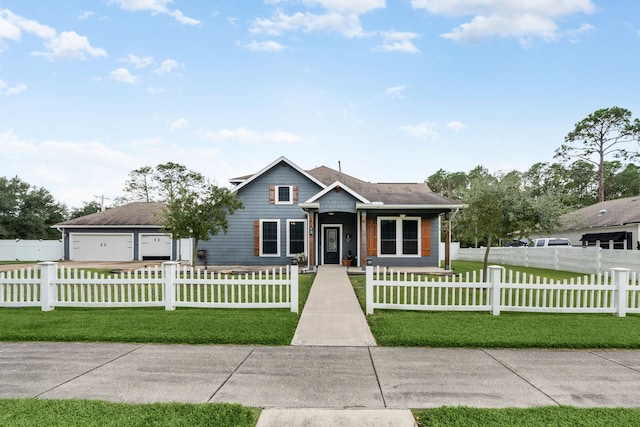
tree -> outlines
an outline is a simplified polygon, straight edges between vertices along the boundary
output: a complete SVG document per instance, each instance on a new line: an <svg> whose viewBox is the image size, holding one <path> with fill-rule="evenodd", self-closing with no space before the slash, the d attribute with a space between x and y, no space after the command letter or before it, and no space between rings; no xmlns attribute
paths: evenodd
<svg viewBox="0 0 640 427"><path fill-rule="evenodd" d="M70 219L72 219L80 217L99 212L102 210L102 203L95 201L89 202L84 202L83 206L79 208L72 209L70 215Z"/></svg>
<svg viewBox="0 0 640 427"><path fill-rule="evenodd" d="M466 188L468 183L468 178L465 172L456 172L450 173L440 168L436 173L428 177L426 183L431 190L446 197L455 198L459 198L462 193Z"/></svg>
<svg viewBox="0 0 640 427"><path fill-rule="evenodd" d="M228 227L227 216L244 207L241 200L229 189L220 187L211 182L202 174L188 170L185 166L171 162L156 166L152 171L141 168L133 172L144 170L145 177L149 179L147 189L152 188L158 199L167 203L167 209L162 219L164 229L171 234L174 239L188 237L194 239L193 254L193 259L195 263L198 243L214 235L227 231ZM139 186L133 186L133 192L138 191ZM132 186L126 186L125 191Z"/></svg>
<svg viewBox="0 0 640 427"><path fill-rule="evenodd" d="M559 216L566 211L558 199L545 195L534 197L523 187L519 172L505 175L494 175L483 173L476 173L462 199L469 206L462 210L459 216L457 228L464 236L480 239L485 242L486 246L483 269L486 277L489 255L491 246L500 239L508 239L527 237L535 231L552 231L559 227Z"/></svg>
<svg viewBox="0 0 640 427"><path fill-rule="evenodd" d="M157 184L154 181L153 172L153 168L149 166L144 166L130 172L129 177L125 184L124 192L130 194L129 201L142 201L149 202L153 201L156 197Z"/></svg>
<svg viewBox="0 0 640 427"><path fill-rule="evenodd" d="M618 107L612 107L598 110L576 124L574 129L565 138L565 142L555 151L555 157L561 159L566 162L572 159L578 159L597 165L598 199L601 202L605 200L605 160L609 157L616 159L626 159L630 156L625 145L637 140L640 133L640 119L632 120L630 110Z"/></svg>
<svg viewBox="0 0 640 427"><path fill-rule="evenodd" d="M10 179L0 176L0 239L43 239L60 238L60 233L49 227L63 221L66 215L66 207L62 204L56 202L52 195L44 188L32 186L17 177Z"/></svg>

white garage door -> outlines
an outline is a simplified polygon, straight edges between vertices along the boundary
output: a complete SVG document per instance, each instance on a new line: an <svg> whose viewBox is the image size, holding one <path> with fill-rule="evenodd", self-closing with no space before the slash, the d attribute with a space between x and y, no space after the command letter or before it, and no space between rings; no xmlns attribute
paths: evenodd
<svg viewBox="0 0 640 427"><path fill-rule="evenodd" d="M133 234L112 234L72 233L70 236L70 260L79 261L133 261Z"/></svg>
<svg viewBox="0 0 640 427"><path fill-rule="evenodd" d="M172 253L172 240L170 235L164 234L140 234L140 256L142 260L170 260Z"/></svg>

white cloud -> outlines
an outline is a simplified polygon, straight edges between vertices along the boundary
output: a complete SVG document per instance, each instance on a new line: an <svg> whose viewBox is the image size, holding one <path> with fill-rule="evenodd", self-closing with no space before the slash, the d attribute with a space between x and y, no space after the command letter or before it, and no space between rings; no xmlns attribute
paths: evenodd
<svg viewBox="0 0 640 427"><path fill-rule="evenodd" d="M324 14L303 13L299 12L292 15L287 15L280 12L271 19L264 19L258 18L253 21L253 25L250 31L255 34L281 35L287 32L303 31L308 32L324 31L329 32L338 32L349 38L361 37L365 36L358 16L354 14L345 15L333 12Z"/></svg>
<svg viewBox="0 0 640 427"><path fill-rule="evenodd" d="M430 139L435 140L439 139L439 135L436 129L437 126L435 122L424 122L417 125L407 125L399 126L399 130L400 130L410 135L415 138L426 138Z"/></svg>
<svg viewBox="0 0 640 427"><path fill-rule="evenodd" d="M170 73L179 66L178 62L172 59L165 59L161 64L161 65L153 70L154 73L161 75L169 74Z"/></svg>
<svg viewBox="0 0 640 427"><path fill-rule="evenodd" d="M43 56L49 59L86 59L87 56L94 57L104 57L108 56L105 50L101 48L95 48L91 46L86 36L81 36L73 31L63 32L44 42L45 46L49 52L32 52L37 56Z"/></svg>
<svg viewBox="0 0 640 427"><path fill-rule="evenodd" d="M187 128L190 124L188 120L184 118L180 118L170 124L170 131L174 131Z"/></svg>
<svg viewBox="0 0 640 427"><path fill-rule="evenodd" d="M405 86L393 86L395 87L390 87L385 90L384 95L388 96L392 98L402 98L404 90L406 89Z"/></svg>
<svg viewBox="0 0 640 427"><path fill-rule="evenodd" d="M400 52L416 54L421 52L420 51L411 40L418 37L417 33L409 32L404 32L388 31L383 33L383 44L375 47L374 50L388 52Z"/></svg>
<svg viewBox="0 0 640 427"><path fill-rule="evenodd" d="M109 73L109 78L115 81L135 85L139 84L139 77L131 74L129 70L125 68L119 68L114 70Z"/></svg>
<svg viewBox="0 0 640 427"><path fill-rule="evenodd" d="M442 34L442 37L461 42L470 43L481 41L493 37L512 37L525 40L529 38L541 38L549 41L558 39L562 34L558 29L557 21L565 16L578 13L592 13L596 8L591 0L434 0L411 0L414 9L423 9L434 15L438 15L458 17L473 16L471 21L461 24L450 32Z"/></svg>
<svg viewBox="0 0 640 427"><path fill-rule="evenodd" d="M310 5L319 5L330 11L335 11L341 13L348 13L363 14L376 9L385 8L385 0L304 0L304 3Z"/></svg>
<svg viewBox="0 0 640 427"><path fill-rule="evenodd" d="M589 24L582 24L579 28L566 31L566 36L570 43L578 43L581 36L585 34L589 33L595 30L595 27Z"/></svg>
<svg viewBox="0 0 640 427"><path fill-rule="evenodd" d="M44 39L44 45L47 51L43 52L33 52L32 54L36 56L42 56L51 60L62 59L85 59L88 57L106 57L107 53L104 49L92 47L86 36L82 36L73 31L67 31L59 33L53 28L39 23L37 21L26 19L13 13L7 9L2 9L0 12L0 51L2 47L4 39L16 41L20 41L23 33L34 35L39 38Z"/></svg>
<svg viewBox="0 0 640 427"><path fill-rule="evenodd" d="M463 129L467 127L467 125L459 121L451 121L447 123L447 128L455 132L458 132Z"/></svg>
<svg viewBox="0 0 640 427"><path fill-rule="evenodd" d="M0 78L0 95L4 95L8 96L12 95L16 95L26 90L27 90L27 85L23 83L11 86L2 80Z"/></svg>
<svg viewBox="0 0 640 427"><path fill-rule="evenodd" d="M202 130L198 131L197 135L205 139L216 142L224 142L228 141L253 144L291 144L305 142L302 136L287 132L261 132L253 131L243 128L237 128L235 129L222 129L214 132Z"/></svg>
<svg viewBox="0 0 640 427"><path fill-rule="evenodd" d="M164 93L164 89L162 88L152 87L148 87L147 90L148 93L152 95L158 95Z"/></svg>
<svg viewBox="0 0 640 427"><path fill-rule="evenodd" d="M147 67L153 64L154 60L151 56L141 57L132 54L128 54L126 58L122 58L117 61L126 62L131 64L138 69Z"/></svg>
<svg viewBox="0 0 640 427"><path fill-rule="evenodd" d="M245 45L245 47L252 51L275 52L279 52L285 49L283 45L275 41L269 40L271 41L262 42L252 41Z"/></svg>
<svg viewBox="0 0 640 427"><path fill-rule="evenodd" d="M196 19L187 17L178 9L169 9L168 5L172 3L172 0L112 0L110 1L127 11L149 11L152 15L161 14L165 14L172 17L181 24L194 26L200 24L200 21Z"/></svg>
<svg viewBox="0 0 640 427"><path fill-rule="evenodd" d="M78 16L79 21L80 20L84 20L90 18L90 17L95 15L95 13L91 11L86 11L84 12Z"/></svg>

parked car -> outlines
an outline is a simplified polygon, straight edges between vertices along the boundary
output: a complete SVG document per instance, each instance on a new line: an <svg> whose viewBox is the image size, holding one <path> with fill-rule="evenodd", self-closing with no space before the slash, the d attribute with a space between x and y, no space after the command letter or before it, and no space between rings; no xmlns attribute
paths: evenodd
<svg viewBox="0 0 640 427"><path fill-rule="evenodd" d="M550 247L561 246L570 247L572 246L571 241L567 238L559 238L553 237L555 238L542 238L534 239L530 247Z"/></svg>

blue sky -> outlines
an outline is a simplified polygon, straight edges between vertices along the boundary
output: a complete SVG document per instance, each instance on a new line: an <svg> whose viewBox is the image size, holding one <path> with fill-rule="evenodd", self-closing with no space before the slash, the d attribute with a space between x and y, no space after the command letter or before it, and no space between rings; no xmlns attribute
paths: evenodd
<svg viewBox="0 0 640 427"><path fill-rule="evenodd" d="M76 207L100 194L113 199L120 195L129 170L171 161L183 164L226 186L229 178L256 172L283 154L304 169L325 165L365 180L376 182L421 182L439 169L465 172L480 164L492 170L525 170L537 162L553 162L553 153L576 123L597 109L620 105L640 116L640 2L629 0L251 0L236 1L134 0L0 0L0 176L18 176L31 184L47 188L58 200Z"/></svg>

